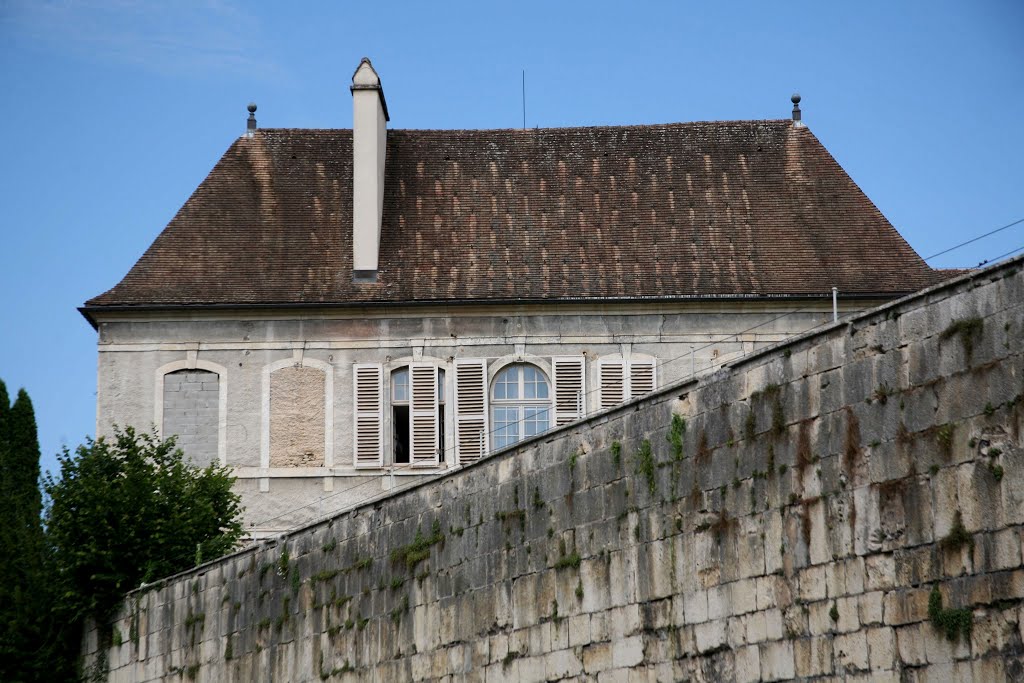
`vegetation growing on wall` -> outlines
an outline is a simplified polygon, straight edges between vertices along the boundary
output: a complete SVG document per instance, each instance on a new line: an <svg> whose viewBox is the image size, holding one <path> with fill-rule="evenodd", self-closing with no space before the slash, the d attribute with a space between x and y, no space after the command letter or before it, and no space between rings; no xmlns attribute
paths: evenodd
<svg viewBox="0 0 1024 683"><path fill-rule="evenodd" d="M940 335L940 340L944 341L953 338L958 338L964 350L968 364L972 360L974 348L982 333L983 329L983 320L979 317L970 317L952 322Z"/></svg>

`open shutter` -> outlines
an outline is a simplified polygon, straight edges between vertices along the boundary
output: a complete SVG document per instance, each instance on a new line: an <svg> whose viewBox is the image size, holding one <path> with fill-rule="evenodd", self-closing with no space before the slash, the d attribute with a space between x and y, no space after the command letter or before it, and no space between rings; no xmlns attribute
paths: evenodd
<svg viewBox="0 0 1024 683"><path fill-rule="evenodd" d="M618 405L626 399L625 364L621 359L603 359L598 361L598 378L600 390L599 406L603 409Z"/></svg>
<svg viewBox="0 0 1024 683"><path fill-rule="evenodd" d="M488 451L487 414L486 360L481 359L456 359L454 363L455 373L455 397L456 419L455 423L456 455L459 465L475 461Z"/></svg>
<svg viewBox="0 0 1024 683"><path fill-rule="evenodd" d="M413 466L435 466L438 462L438 450L437 387L437 367L431 364L413 363L410 367L410 423L411 456L410 461Z"/></svg>
<svg viewBox="0 0 1024 683"><path fill-rule="evenodd" d="M555 426L567 424L583 417L585 412L584 361L583 357L554 357L552 361L554 389L554 422Z"/></svg>
<svg viewBox="0 0 1024 683"><path fill-rule="evenodd" d="M654 391L655 387L655 361L652 359L644 360L631 360L629 364L629 399L635 399Z"/></svg>
<svg viewBox="0 0 1024 683"><path fill-rule="evenodd" d="M354 364L354 466L359 467L379 467L383 465L383 373L381 364Z"/></svg>

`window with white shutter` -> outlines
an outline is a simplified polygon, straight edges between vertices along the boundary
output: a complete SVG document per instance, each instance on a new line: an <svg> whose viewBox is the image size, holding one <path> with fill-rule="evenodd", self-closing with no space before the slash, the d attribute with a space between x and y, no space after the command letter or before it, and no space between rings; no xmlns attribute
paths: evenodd
<svg viewBox="0 0 1024 683"><path fill-rule="evenodd" d="M381 364L355 364L353 368L354 378L354 466L359 467L379 467L383 465L383 370Z"/></svg>
<svg viewBox="0 0 1024 683"><path fill-rule="evenodd" d="M438 422L438 371L435 365L423 363L413 363L410 367L410 393L411 415L410 420L411 462L413 466L435 466L438 462L439 435Z"/></svg>
<svg viewBox="0 0 1024 683"><path fill-rule="evenodd" d="M554 425L560 425L567 424L583 417L585 413L585 396L584 363L583 356L577 357L556 357L552 359L552 369L554 389Z"/></svg>
<svg viewBox="0 0 1024 683"><path fill-rule="evenodd" d="M629 399L635 399L654 391L655 387L655 363L654 359L633 359L628 363L629 391Z"/></svg>
<svg viewBox="0 0 1024 683"><path fill-rule="evenodd" d="M487 452L489 441L487 431L487 392L486 361L482 359L456 359L454 363L455 379L455 442L457 463L463 464L475 461Z"/></svg>
<svg viewBox="0 0 1024 683"><path fill-rule="evenodd" d="M626 361L617 355L598 360L598 378L600 389L599 407L603 409L611 407L632 399L638 398L654 391L656 387L656 360L652 358L637 358Z"/></svg>
<svg viewBox="0 0 1024 683"><path fill-rule="evenodd" d="M626 400L625 363L622 359L603 359L598 360L598 379L600 391L599 405L602 410L619 404Z"/></svg>

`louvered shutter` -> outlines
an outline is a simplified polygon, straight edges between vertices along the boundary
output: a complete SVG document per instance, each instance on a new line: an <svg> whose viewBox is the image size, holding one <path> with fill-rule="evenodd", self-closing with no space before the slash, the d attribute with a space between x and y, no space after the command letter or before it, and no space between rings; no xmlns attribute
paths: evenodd
<svg viewBox="0 0 1024 683"><path fill-rule="evenodd" d="M619 359L603 359L598 362L598 377L600 392L599 404L602 409L611 407L621 403L626 399L625 362Z"/></svg>
<svg viewBox="0 0 1024 683"><path fill-rule="evenodd" d="M354 376L354 466L359 467L379 467L383 465L383 373L381 364L356 364L353 366Z"/></svg>
<svg viewBox="0 0 1024 683"><path fill-rule="evenodd" d="M631 360L629 363L629 390L628 395L629 399L635 399L654 391L655 385L655 362L652 358L648 360Z"/></svg>
<svg viewBox="0 0 1024 683"><path fill-rule="evenodd" d="M438 464L438 449L439 443L437 411L437 367L431 364L413 363L410 367L410 430L411 452L410 462L414 466L432 466Z"/></svg>
<svg viewBox="0 0 1024 683"><path fill-rule="evenodd" d="M555 426L567 424L581 418L585 414L584 365L584 359L580 357L556 357L552 359L554 391L554 402Z"/></svg>
<svg viewBox="0 0 1024 683"><path fill-rule="evenodd" d="M475 461L488 451L487 414L486 360L481 359L456 359L454 364L455 372L455 425L456 455L459 465Z"/></svg>

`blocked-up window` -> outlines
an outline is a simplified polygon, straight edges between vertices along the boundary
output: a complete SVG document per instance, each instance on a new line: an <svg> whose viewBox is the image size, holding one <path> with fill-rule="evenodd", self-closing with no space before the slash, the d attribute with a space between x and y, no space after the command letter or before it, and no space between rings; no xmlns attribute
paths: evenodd
<svg viewBox="0 0 1024 683"><path fill-rule="evenodd" d="M175 434L177 438L177 445L193 463L204 466L218 460L219 408L219 377L217 373L195 369L188 369L169 373L163 376L163 400L162 433L165 438Z"/></svg>
<svg viewBox="0 0 1024 683"><path fill-rule="evenodd" d="M270 376L270 466L275 467L323 467L325 460L325 390L326 376L323 370L313 367L294 366L277 369Z"/></svg>

